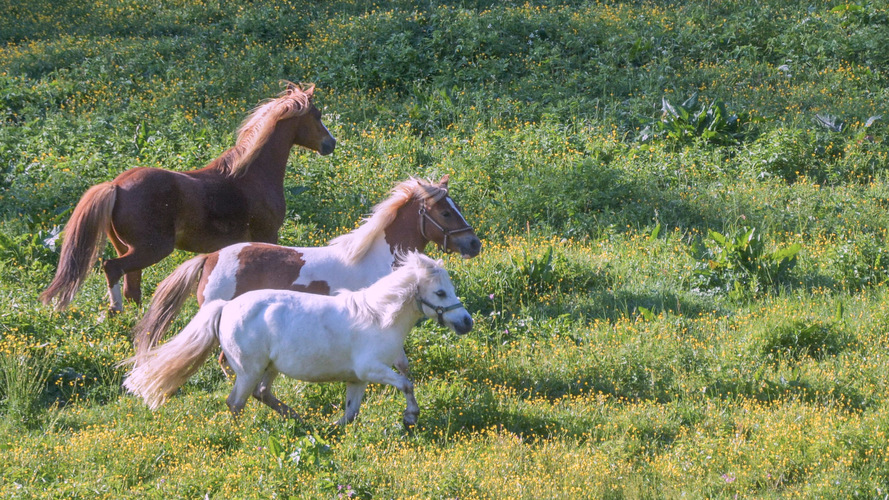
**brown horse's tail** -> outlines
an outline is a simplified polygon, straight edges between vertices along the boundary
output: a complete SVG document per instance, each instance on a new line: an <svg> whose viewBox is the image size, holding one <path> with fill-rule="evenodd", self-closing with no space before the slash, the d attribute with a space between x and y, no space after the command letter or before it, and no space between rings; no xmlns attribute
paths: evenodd
<svg viewBox="0 0 889 500"><path fill-rule="evenodd" d="M40 296L40 301L49 306L55 298L55 309L62 310L69 304L87 276L104 245L106 232L110 225L112 211L116 198L116 188L110 181L93 186L86 191L76 206L63 232L63 241L59 263L55 277L47 289Z"/></svg>
<svg viewBox="0 0 889 500"><path fill-rule="evenodd" d="M196 290L207 255L198 255L181 264L172 274L159 283L146 313L132 331L138 357L146 354L148 350L157 345L166 332L186 301Z"/></svg>
<svg viewBox="0 0 889 500"><path fill-rule="evenodd" d="M181 332L162 345L142 355L138 354L119 364L134 366L122 384L130 392L143 398L148 407L154 410L161 405L199 369L210 353L218 344L218 331L220 316L227 301L217 300L204 305Z"/></svg>

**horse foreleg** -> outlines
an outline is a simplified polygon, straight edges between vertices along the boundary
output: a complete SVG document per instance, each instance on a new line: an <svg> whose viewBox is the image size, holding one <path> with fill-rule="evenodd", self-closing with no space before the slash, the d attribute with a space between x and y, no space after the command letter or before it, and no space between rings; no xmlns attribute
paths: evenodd
<svg viewBox="0 0 889 500"><path fill-rule="evenodd" d="M336 422L336 426L343 426L353 421L357 416L359 412L360 406L364 396L367 384L366 382L356 382L352 383L348 383L346 390L346 403L345 414L340 420Z"/></svg>
<svg viewBox="0 0 889 500"><path fill-rule="evenodd" d="M403 386L399 388L406 398L407 405L403 415L403 424L408 428L415 426L418 420L419 412L419 407L414 394L414 385L410 380L403 376Z"/></svg>
<svg viewBox="0 0 889 500"><path fill-rule="evenodd" d="M403 420L404 424L408 429L417 424L419 413L419 407L414 395L414 385L409 379L402 375L394 372L387 366L380 366L359 374L360 378L367 382L391 385L403 393L406 399L407 405L403 415Z"/></svg>
<svg viewBox="0 0 889 500"><path fill-rule="evenodd" d="M262 379L253 391L253 395L255 398L268 406L285 418L289 418L298 420L302 420L300 416L291 408L280 400L272 393L271 388L273 382L277 375L276 371L270 367L265 373Z"/></svg>
<svg viewBox="0 0 889 500"><path fill-rule="evenodd" d="M400 373L406 377L410 378L409 367L409 361L403 349L402 348L402 352L398 359L395 362L395 367Z"/></svg>

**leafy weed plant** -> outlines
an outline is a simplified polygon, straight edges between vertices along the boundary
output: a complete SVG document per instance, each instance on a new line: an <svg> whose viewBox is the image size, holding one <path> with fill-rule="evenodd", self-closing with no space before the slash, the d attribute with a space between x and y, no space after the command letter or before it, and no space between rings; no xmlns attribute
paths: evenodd
<svg viewBox="0 0 889 500"><path fill-rule="evenodd" d="M749 113L730 113L723 103L716 100L707 105L699 102L698 94L695 93L681 104L675 105L670 103L665 96L662 100L662 115L660 119L648 125L640 132L639 139L645 141L660 138L665 138L675 143L681 144L696 140L701 140L707 143L720 144L734 144L747 139L753 132L751 128L753 124L762 120L751 117Z"/></svg>
<svg viewBox="0 0 889 500"><path fill-rule="evenodd" d="M698 267L696 274L702 290L718 290L736 297L754 295L774 289L787 279L790 272L796 264L797 255L802 247L798 242L777 250L768 252L762 235L755 228L741 227L732 235L727 236L712 230L702 244L698 242L692 248L693 252L702 256L702 261Z"/></svg>

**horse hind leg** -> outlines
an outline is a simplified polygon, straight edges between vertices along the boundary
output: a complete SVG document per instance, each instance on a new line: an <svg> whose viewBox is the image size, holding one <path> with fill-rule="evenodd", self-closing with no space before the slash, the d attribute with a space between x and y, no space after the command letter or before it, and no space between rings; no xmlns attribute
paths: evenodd
<svg viewBox="0 0 889 500"><path fill-rule="evenodd" d="M347 383L345 415L335 423L338 426L343 426L353 421L357 416L359 412L360 406L364 396L367 384L366 382Z"/></svg>
<svg viewBox="0 0 889 500"><path fill-rule="evenodd" d="M236 379L232 390L226 400L226 403L233 417L236 418L240 415L252 391L256 389L261 379L261 374L248 374L244 373L239 375Z"/></svg>
<svg viewBox="0 0 889 500"><path fill-rule="evenodd" d="M277 371L270 367L266 371L258 385L254 388L253 397L270 407L283 417L302 421L301 417L291 408L274 396L271 390L272 384L277 375Z"/></svg>
<svg viewBox="0 0 889 500"><path fill-rule="evenodd" d="M171 253L174 248L174 241L170 239L158 238L149 244L141 245L135 245L124 243L113 231L109 231L109 237L118 255L117 259L110 259L103 262L103 267L109 292L110 310L114 312L119 312L123 310L123 297L135 302L141 305L141 270L158 262ZM124 278L124 289L122 298L120 284L120 278Z"/></svg>

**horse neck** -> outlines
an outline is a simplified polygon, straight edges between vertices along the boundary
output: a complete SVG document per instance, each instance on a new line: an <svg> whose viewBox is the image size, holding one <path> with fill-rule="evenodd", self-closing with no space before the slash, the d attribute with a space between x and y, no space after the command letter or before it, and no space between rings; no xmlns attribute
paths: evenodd
<svg viewBox="0 0 889 500"><path fill-rule="evenodd" d="M357 293L363 296L362 300L367 311L371 311L375 314L380 314L379 318L385 323L387 317L391 322L389 327L405 333L423 316L416 304L416 286L409 285L417 271L407 268L400 268Z"/></svg>
<svg viewBox="0 0 889 500"><path fill-rule="evenodd" d="M384 231L385 240L388 244L393 256L398 251L424 251L429 241L420 233L420 219L419 210L421 201L415 198L411 198L412 199L398 209L396 215L391 224L386 227Z"/></svg>
<svg viewBox="0 0 889 500"><path fill-rule="evenodd" d="M294 142L298 120L294 118L288 118L278 121L273 131L265 142L259 149L250 166L245 172L242 178L245 181L258 181L270 186L279 186L283 191L283 182L288 158Z"/></svg>
<svg viewBox="0 0 889 500"><path fill-rule="evenodd" d="M423 317L423 315L415 304L407 304L401 312L395 316L395 318L391 327L405 337L411 330Z"/></svg>

